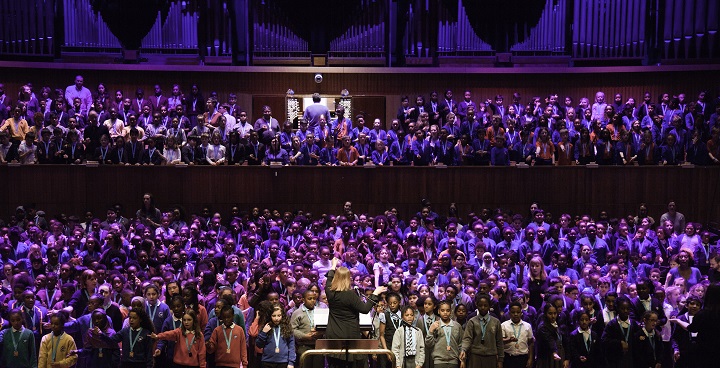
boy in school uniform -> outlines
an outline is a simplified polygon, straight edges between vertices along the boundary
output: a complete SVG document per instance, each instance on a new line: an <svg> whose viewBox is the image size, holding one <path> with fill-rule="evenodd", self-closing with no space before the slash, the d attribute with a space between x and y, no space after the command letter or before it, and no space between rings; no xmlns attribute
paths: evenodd
<svg viewBox="0 0 720 368"><path fill-rule="evenodd" d="M505 356L503 366L507 368L519 368L532 367L533 363L533 344L534 338L531 324L522 320L523 314L522 305L518 302L512 302L509 306L509 311L510 319L501 324Z"/></svg>
<svg viewBox="0 0 720 368"><path fill-rule="evenodd" d="M246 346L244 329L234 323L234 313L231 306L224 306L220 313L223 324L215 328L207 344L207 354L215 354L215 360L216 368L231 367L238 367L241 363L244 368L248 366L247 350Z"/></svg>
<svg viewBox="0 0 720 368"><path fill-rule="evenodd" d="M322 336L322 333L316 330L315 320L314 316L317 294L312 290L306 290L302 292L303 304L293 312L290 320L290 324L295 338L296 345L296 353L297 359L295 366L299 366L299 359L305 351L315 348L315 341ZM318 367L324 365L324 358L321 356L313 355L306 358L305 365L309 367Z"/></svg>
<svg viewBox="0 0 720 368"><path fill-rule="evenodd" d="M488 294L477 294L475 300L477 310L478 314L469 320L466 326L462 342L461 351L459 355L460 361L465 363L467 367L480 368L496 368L504 359L504 346L500 322L497 318L489 314L491 298Z"/></svg>

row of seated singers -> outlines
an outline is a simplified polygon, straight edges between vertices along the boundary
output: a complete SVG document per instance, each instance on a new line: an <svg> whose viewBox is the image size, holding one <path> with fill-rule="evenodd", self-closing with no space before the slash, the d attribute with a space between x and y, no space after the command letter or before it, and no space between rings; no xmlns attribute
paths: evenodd
<svg viewBox="0 0 720 368"><path fill-rule="evenodd" d="M333 136L327 136L323 145L318 145L312 132L293 134L289 137L290 147L285 148L281 134L271 137L268 145L261 143L256 132L250 131L247 143L242 144L239 132L231 131L225 139L219 132L203 133L199 136L156 135L140 140L140 130L135 128L128 129L128 139L119 134L111 141L107 134L99 136L99 145L93 151L91 142L83 142L78 131L70 130L64 135L59 127L52 131L47 128L40 129L40 139L35 142L35 133L30 131L19 145L13 145L7 132L0 130L0 162L10 162L50 164L80 164L90 159L105 164L175 164L179 163L209 165L265 165L275 162L285 165L362 165L371 163L375 165L483 165L506 166L512 162L522 162L532 165L566 165L596 163L603 165L676 165L686 162L698 165L718 164L720 127L714 128L707 144L702 142L697 131L683 143L672 131L658 144L650 131L622 132L618 142L612 140L610 130L601 129L591 132L584 128L572 136L568 129L560 129L552 138L548 129L537 128L537 141L531 141L535 134L525 130L519 133L514 130L510 120L510 129L501 136L486 137L489 129L480 128L472 142L466 134L456 140L445 128L430 127L428 136L421 130L414 131L414 123L408 125L412 135L406 135L401 131L389 147L379 138L372 145L366 133L359 133L357 142L353 143L350 135L342 138L340 147L336 147Z"/></svg>

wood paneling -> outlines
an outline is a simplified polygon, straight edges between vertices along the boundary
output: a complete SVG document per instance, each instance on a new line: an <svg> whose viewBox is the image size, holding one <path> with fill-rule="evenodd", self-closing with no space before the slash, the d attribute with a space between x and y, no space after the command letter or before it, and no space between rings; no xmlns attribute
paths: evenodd
<svg viewBox="0 0 720 368"><path fill-rule="evenodd" d="M18 205L33 204L53 215L61 213L82 215L88 209L99 215L112 203L123 203L129 216L139 208L143 192L153 192L159 206L165 210L180 204L189 212L199 211L204 205L226 214L234 204L248 210L254 206L292 210L302 209L317 214L326 212L339 213L345 200L353 201L356 212L378 213L395 206L403 217L418 212L421 198L430 198L436 211L444 215L450 203L456 203L462 215L485 208L502 208L526 215L532 201L538 201L543 208L557 216L562 213L598 215L601 210L607 210L611 217L635 214L639 203L647 202L651 215L658 219L669 200L675 200L688 220L706 223L720 220L720 167L685 169L677 167L603 167L596 169L576 167L533 168L469 167L434 168L426 167L345 168L307 167L194 167L190 168L152 167L23 166L14 167L0 166L0 197L0 217L6 219Z"/></svg>

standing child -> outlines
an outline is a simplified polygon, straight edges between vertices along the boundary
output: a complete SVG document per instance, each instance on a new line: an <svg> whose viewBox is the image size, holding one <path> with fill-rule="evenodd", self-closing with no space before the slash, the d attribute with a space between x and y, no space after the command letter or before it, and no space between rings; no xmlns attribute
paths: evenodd
<svg viewBox="0 0 720 368"><path fill-rule="evenodd" d="M504 136L499 136L495 138L494 146L491 150L491 157L490 161L492 166L509 166L510 162L510 158L507 147L505 149L505 140Z"/></svg>
<svg viewBox="0 0 720 368"><path fill-rule="evenodd" d="M66 315L62 312L54 314L50 321L51 333L42 337L39 351L38 368L65 368L72 367L77 361L77 356L71 355L71 351L76 350L76 346L72 337L68 334L64 333L64 324L66 320Z"/></svg>
<svg viewBox="0 0 720 368"><path fill-rule="evenodd" d="M598 338L598 334L590 328L591 325L592 313L583 308L574 314L578 328L570 334L568 345L568 357L573 368L591 368L598 367L599 349Z"/></svg>
<svg viewBox="0 0 720 368"><path fill-rule="evenodd" d="M154 327L149 317L142 308L132 308L129 314L129 326L124 328L117 333L111 336L106 332L101 331L99 327L95 326L92 331L94 337L99 338L105 346L104 348L114 348L118 343L122 343L122 353L120 361L122 368L153 368L153 355L154 341L148 336L154 332Z"/></svg>
<svg viewBox="0 0 720 368"><path fill-rule="evenodd" d="M193 310L189 309L184 312L182 319L182 327L181 327L157 334L153 333L149 336L153 339L165 340L175 342L174 354L172 360L175 365L179 367L194 367L205 368L206 364L206 348L202 332L199 325L197 315Z"/></svg>
<svg viewBox="0 0 720 368"><path fill-rule="evenodd" d="M676 363L675 368L684 368L697 367L701 365L697 358L700 354L707 353L699 350L697 343L697 333L687 331L683 326L675 326L672 336L673 357ZM688 312L676 317L673 315L670 320L672 322L679 320L688 324L691 324L695 316L701 308L702 303L697 296L690 296L684 301Z"/></svg>
<svg viewBox="0 0 720 368"><path fill-rule="evenodd" d="M506 368L521 368L532 367L534 355L533 352L533 344L534 338L531 324L523 320L524 312L521 303L514 301L509 306L509 313L510 319L501 324L504 346L505 357L503 366Z"/></svg>
<svg viewBox="0 0 720 368"><path fill-rule="evenodd" d="M663 345L662 340L659 333L655 330L657 326L659 318L657 313L653 310L647 310L643 317L644 326L633 335L634 344L632 352L633 356L633 366L637 368L661 368Z"/></svg>
<svg viewBox="0 0 720 368"><path fill-rule="evenodd" d="M179 295L174 295L168 302L171 308L171 312L165 320L160 331L163 332L172 331L182 327L182 319L185 312L185 306L182 299ZM159 339L162 341L158 341L154 356L157 357L163 355L167 361L172 361L175 354L175 340L169 340Z"/></svg>
<svg viewBox="0 0 720 368"><path fill-rule="evenodd" d="M33 333L28 329L23 327L23 321L22 312L18 309L12 309L9 314L9 319L11 328L0 331L0 346L2 346L2 350L0 350L0 366L7 367L11 366L19 368L32 368L37 367L38 362Z"/></svg>
<svg viewBox="0 0 720 368"><path fill-rule="evenodd" d="M636 322L631 320L630 316L631 302L627 297L623 296L617 299L616 303L617 317L609 321L602 336L601 340L606 359L610 367L628 368L633 367L633 363L632 352L635 333L640 330Z"/></svg>
<svg viewBox="0 0 720 368"><path fill-rule="evenodd" d="M463 303L459 303L455 308L454 313L454 317L453 319L460 324L461 328L464 330L468 320L468 310L467 306Z"/></svg>
<svg viewBox="0 0 720 368"><path fill-rule="evenodd" d="M215 353L215 360L216 368L227 367L238 367L241 363L243 367L248 367L247 348L245 338L245 334L242 328L234 324L234 312L231 306L224 306L219 315L223 324L214 329L210 338L207 343L207 353L211 354Z"/></svg>
<svg viewBox="0 0 720 368"><path fill-rule="evenodd" d="M120 361L120 350L115 346L112 348L104 348L101 340L93 335L92 331L96 325L105 335L111 336L116 333L112 328L104 309L99 308L94 310L91 314L82 316L81 318L89 317L88 327L84 327L84 322L82 322L83 326L81 329L84 342L83 347L78 350L70 353L78 354L78 366L91 367L115 367L119 365ZM89 307L93 304L93 296L91 296ZM70 322L65 325L67 329ZM79 326L75 326L76 331Z"/></svg>
<svg viewBox="0 0 720 368"><path fill-rule="evenodd" d="M438 304L434 296L431 294L426 296L422 302L422 313L418 317L415 326L419 328L423 333L424 337L427 336L431 326L435 321L439 320L439 318L436 314L437 304Z"/></svg>
<svg viewBox="0 0 720 368"><path fill-rule="evenodd" d="M386 298L387 304L387 310L379 316L380 325L379 329L381 349L391 349L395 331L402 325L402 315L400 311L400 296L395 293L388 293ZM389 365L385 358L382 358L381 362L381 366L385 367ZM380 252L385 252L384 250Z"/></svg>
<svg viewBox="0 0 720 368"><path fill-rule="evenodd" d="M166 304L159 301L160 290L155 283L149 283L144 290L144 294L146 301L146 312L153 324L155 331L161 331L166 318L171 314L170 309Z"/></svg>
<svg viewBox="0 0 720 368"><path fill-rule="evenodd" d="M551 303L546 303L543 307L543 316L537 330L537 368L551 368L568 367L569 363L565 348L566 338L562 329L557 323L558 311L555 305Z"/></svg>
<svg viewBox="0 0 720 368"><path fill-rule="evenodd" d="M295 363L299 363L299 357L306 351L315 348L315 343L318 338L322 336L322 332L316 331L315 318L315 306L317 295L313 290L306 290L302 292L302 304L293 313L290 320L290 324L294 335L295 341L297 345L296 354L298 358ZM313 367L319 367L324 366L324 359L322 356L310 355L306 360L306 366Z"/></svg>
<svg viewBox="0 0 720 368"><path fill-rule="evenodd" d="M421 331L416 327L412 326L415 317L414 312L408 305L402 308L402 315L403 321L395 332L392 341L392 351L395 356L395 363L397 368L419 368L423 367L425 360L424 340Z"/></svg>
<svg viewBox="0 0 720 368"><path fill-rule="evenodd" d="M500 321L489 313L491 301L490 295L478 293L475 298L475 302L478 314L469 320L465 329L459 356L460 361L465 363L467 367L480 368L493 368L501 366L504 358L503 342Z"/></svg>
<svg viewBox="0 0 720 368"><path fill-rule="evenodd" d="M265 325L260 333L256 342L256 346L263 349L263 353L261 361L263 368L293 368L296 357L294 336L290 326L289 319L285 313L282 305L275 303L273 307L270 322ZM271 340L267 334L272 331L273 337Z"/></svg>
<svg viewBox="0 0 720 368"><path fill-rule="evenodd" d="M571 320L577 321L579 317L575 314L579 313L586 312L590 315L590 327L597 336L601 336L605 327L605 323L602 311L598 309L597 301L593 295L588 293L583 293L580 298L581 309L575 309L571 315Z"/></svg>
<svg viewBox="0 0 720 368"><path fill-rule="evenodd" d="M35 343L36 347L39 347L42 335L43 328L43 323L47 315L47 311L44 307L36 305L35 293L30 290L26 290L21 294L22 306L22 313L24 320L24 325L31 330L35 337Z"/></svg>
<svg viewBox="0 0 720 368"><path fill-rule="evenodd" d="M424 339L426 339L430 333L431 326L440 319L436 314L436 310L438 304L434 296L430 293L423 301L423 313L419 315L414 324L415 326L419 328L422 333ZM424 366L427 368L431 368L433 365L432 357L429 348L425 356L425 362Z"/></svg>
<svg viewBox="0 0 720 368"><path fill-rule="evenodd" d="M425 365L426 368L456 368L461 366L459 358L459 353L462 342L463 330L460 324L451 319L451 311L452 307L451 302L446 300L439 303L439 309L440 321L433 322L425 339L426 355L431 355L430 363Z"/></svg>

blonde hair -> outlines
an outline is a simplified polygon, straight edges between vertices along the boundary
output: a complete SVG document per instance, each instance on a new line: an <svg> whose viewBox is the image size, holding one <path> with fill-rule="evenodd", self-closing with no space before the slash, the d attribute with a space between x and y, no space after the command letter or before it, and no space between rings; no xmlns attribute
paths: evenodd
<svg viewBox="0 0 720 368"><path fill-rule="evenodd" d="M547 279L547 272L543 261L542 258L536 255L529 261L528 265L535 263L541 266L541 269L540 274L538 279L544 281ZM529 275L529 276L531 280L535 279L535 277L533 276L531 271L530 270Z"/></svg>
<svg viewBox="0 0 720 368"><path fill-rule="evenodd" d="M350 290L351 284L351 275L349 269L345 267L339 267L335 272L334 277L331 284L329 289L335 291L345 291Z"/></svg>

